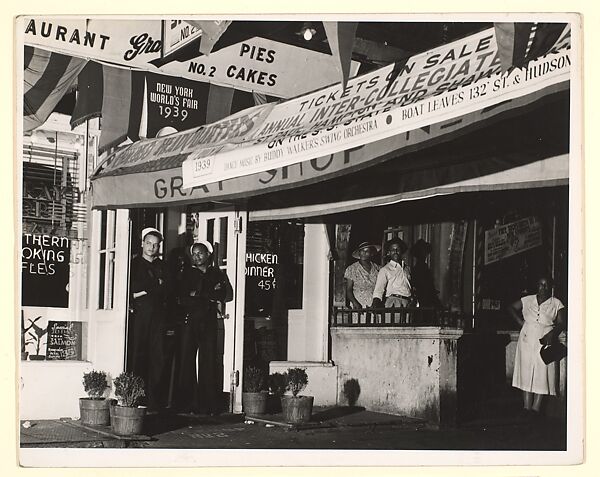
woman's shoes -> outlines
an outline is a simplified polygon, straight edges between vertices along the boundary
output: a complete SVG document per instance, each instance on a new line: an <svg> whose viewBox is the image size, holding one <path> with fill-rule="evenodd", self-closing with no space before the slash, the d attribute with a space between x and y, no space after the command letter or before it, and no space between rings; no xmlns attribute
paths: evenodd
<svg viewBox="0 0 600 477"><path fill-rule="evenodd" d="M530 409L522 409L519 414L519 418L530 423L534 424L539 423L544 421L544 417L541 412Z"/></svg>

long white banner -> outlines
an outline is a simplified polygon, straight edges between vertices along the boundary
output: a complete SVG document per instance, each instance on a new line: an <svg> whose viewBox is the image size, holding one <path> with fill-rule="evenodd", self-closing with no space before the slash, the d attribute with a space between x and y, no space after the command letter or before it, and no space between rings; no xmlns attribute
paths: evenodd
<svg viewBox="0 0 600 477"><path fill-rule="evenodd" d="M563 49L530 63L526 69L516 69L508 74L497 73L485 76L464 86L450 89L436 95L421 94L422 100L407 100L408 105L382 100L375 107L373 111L361 114L354 112L350 118L336 126L319 125L314 119L315 113L310 106L314 94L300 99L302 105L308 105L305 113L293 117L296 125L287 125L284 132L273 131L274 117L282 114L279 108L275 107L264 121L251 134L253 141L195 150L183 164L183 180L185 189L234 177L257 173L349 149L452 118L500 103L570 79L570 58L568 49ZM348 95L346 106L365 99L365 95ZM399 81L418 81L411 77ZM356 79L351 88L355 86L362 77ZM338 110L342 103L336 102ZM297 103L297 99L288 103ZM296 128L290 133L290 127ZM336 99L343 97L342 93Z"/></svg>
<svg viewBox="0 0 600 477"><path fill-rule="evenodd" d="M162 58L162 50L173 45L163 45L161 20L111 19L94 18L90 19L67 17L35 17L21 17L20 28L24 35L25 44L78 57L109 63L114 65L233 87L245 91L252 91L282 98L291 98L340 81L341 77L336 60L329 55L257 37L226 47L207 56L200 56L190 59L168 61ZM351 74L355 74L359 63L353 62Z"/></svg>

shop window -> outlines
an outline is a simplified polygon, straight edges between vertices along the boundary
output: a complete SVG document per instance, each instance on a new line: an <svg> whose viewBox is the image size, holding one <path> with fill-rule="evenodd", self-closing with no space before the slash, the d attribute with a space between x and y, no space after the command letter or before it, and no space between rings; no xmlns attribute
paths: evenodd
<svg viewBox="0 0 600 477"><path fill-rule="evenodd" d="M38 135L43 136L44 142L36 137L36 141L27 142L23 148L22 243L22 306L69 308L69 281L74 273L70 266L83 263L85 256L86 210L83 191L85 184L80 182L80 157L76 150L72 150L61 147L62 137L57 133L44 133L40 131Z"/></svg>
<svg viewBox="0 0 600 477"><path fill-rule="evenodd" d="M103 210L100 215L100 243L98 252L99 254L99 282L98 309L110 310L113 308L114 290L115 266L116 242L116 212L113 210Z"/></svg>
<svg viewBox="0 0 600 477"><path fill-rule="evenodd" d="M303 280L304 224L286 221L270 221L268 222L252 222L248 224L245 272L246 276L245 311L245 361L264 364L270 361L287 359L287 331L288 309L302 309Z"/></svg>

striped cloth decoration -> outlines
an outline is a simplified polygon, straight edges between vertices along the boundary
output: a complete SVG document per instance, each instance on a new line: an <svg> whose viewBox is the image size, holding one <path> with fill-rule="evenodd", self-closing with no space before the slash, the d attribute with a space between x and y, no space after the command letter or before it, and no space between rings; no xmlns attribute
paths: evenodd
<svg viewBox="0 0 600 477"><path fill-rule="evenodd" d="M58 103L74 84L79 74L86 65L87 60L72 57L25 45L24 54L24 69L23 126L25 133L42 125L48 118Z"/></svg>

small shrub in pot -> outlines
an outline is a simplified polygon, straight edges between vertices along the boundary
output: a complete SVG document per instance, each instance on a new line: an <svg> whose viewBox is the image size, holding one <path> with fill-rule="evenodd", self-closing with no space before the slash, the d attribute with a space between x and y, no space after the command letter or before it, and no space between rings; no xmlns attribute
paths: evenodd
<svg viewBox="0 0 600 477"><path fill-rule="evenodd" d="M288 423L301 423L310 421L314 399L314 396L303 396L298 394L308 385L308 376L305 369L301 368L289 368L285 374L287 383L286 388L292 395L283 395L281 400L284 417Z"/></svg>
<svg viewBox="0 0 600 477"><path fill-rule="evenodd" d="M266 378L266 374L264 370L257 366L248 366L245 370L243 378L243 382L245 391L242 394L242 404L244 412L248 415L265 414L266 410L268 394L265 390Z"/></svg>
<svg viewBox="0 0 600 477"><path fill-rule="evenodd" d="M118 399L118 405L111 405L111 423L114 433L122 435L130 435L141 434L144 419L146 412L146 408L138 405L142 397L145 397L144 383L143 379L130 372L122 372L114 381L115 395Z"/></svg>
<svg viewBox="0 0 600 477"><path fill-rule="evenodd" d="M82 424L91 425L110 425L110 400L105 399L104 394L109 387L107 379L107 374L103 371L92 370L83 374L83 383L84 389L88 396L87 398L80 398L79 402L80 406L80 416Z"/></svg>

